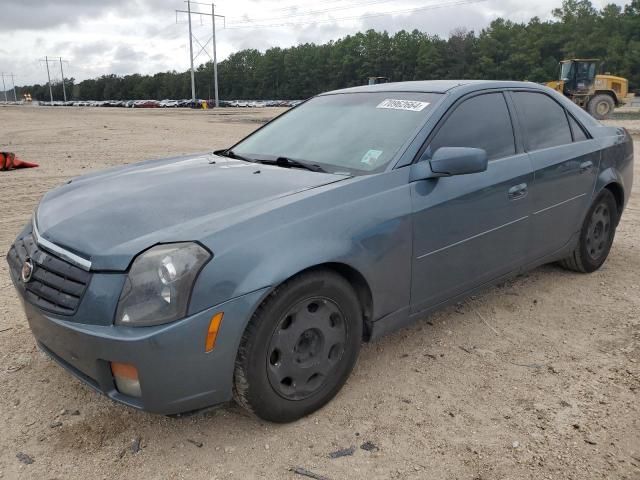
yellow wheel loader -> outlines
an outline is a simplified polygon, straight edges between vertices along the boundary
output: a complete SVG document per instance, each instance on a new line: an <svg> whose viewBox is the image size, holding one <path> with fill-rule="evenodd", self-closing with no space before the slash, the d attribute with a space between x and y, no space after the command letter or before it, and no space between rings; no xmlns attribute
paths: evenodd
<svg viewBox="0 0 640 480"><path fill-rule="evenodd" d="M596 59L570 59L561 62L560 80L546 83L549 87L563 94L590 113L594 117L600 120L607 119L616 107L619 107L629 102L633 98L633 94L629 94L629 86L627 79L608 74L602 75L597 74L600 61Z"/></svg>

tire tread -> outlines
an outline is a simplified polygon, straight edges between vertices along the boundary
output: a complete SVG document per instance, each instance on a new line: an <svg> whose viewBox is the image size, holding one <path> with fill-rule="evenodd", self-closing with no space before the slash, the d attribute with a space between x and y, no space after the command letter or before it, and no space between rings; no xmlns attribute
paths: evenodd
<svg viewBox="0 0 640 480"><path fill-rule="evenodd" d="M599 115L596 110L596 105L601 101L606 101L611 107L609 114L613 113L615 106L615 102L610 95L601 93L596 95L592 98L587 106L588 112L595 118L599 120L603 120L608 118L608 115L606 116Z"/></svg>
<svg viewBox="0 0 640 480"><path fill-rule="evenodd" d="M254 417L258 417L247 398L247 393L249 388L249 384L246 373L247 345L249 340L255 336L259 321L262 317L263 313L275 299L280 291L286 288L291 281L290 279L274 289L255 311L243 334L236 358L235 364L233 385L232 392L234 400L237 403Z"/></svg>
<svg viewBox="0 0 640 480"><path fill-rule="evenodd" d="M610 190L604 188L596 198L590 207L581 227L580 236L569 256L559 261L558 264L565 269L579 273L589 273L593 271L582 256L582 241L587 227L590 220L591 213L595 205L601 202L603 198L607 198L613 210L615 217L619 217L620 214L617 210L617 204L613 195ZM618 223L620 218L612 218L612 235L615 239L615 227ZM604 258L605 262L607 257Z"/></svg>
<svg viewBox="0 0 640 480"><path fill-rule="evenodd" d="M254 341L259 335L258 331L263 320L269 312L273 303L277 302L281 294L285 294L287 290L296 284L311 279L341 283L344 288L349 289L354 301L360 309L355 292L348 281L339 274L330 269L317 269L304 272L287 280L275 288L263 301L253 314L243 334L236 357L233 379L232 394L234 401L252 416L258 418L262 418L252 404L250 397L251 382L249 380L248 370L250 361L250 352L254 346ZM335 395L342 385L339 385L337 389L331 396ZM362 330L358 337L362 339ZM272 419L270 421L281 421Z"/></svg>

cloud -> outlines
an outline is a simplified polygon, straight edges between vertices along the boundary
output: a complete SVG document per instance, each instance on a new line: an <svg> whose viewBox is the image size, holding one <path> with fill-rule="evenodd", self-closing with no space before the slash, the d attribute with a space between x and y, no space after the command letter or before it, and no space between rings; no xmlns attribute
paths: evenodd
<svg viewBox="0 0 640 480"><path fill-rule="evenodd" d="M0 70L16 73L16 80L21 84L46 83L46 71L39 59L46 55L64 57L69 63L64 72L80 80L107 74L152 73L169 70L186 70L189 65L186 15L180 15L176 24L175 9L185 9L184 0L1 0L2 28L0 32ZM219 20L218 50L219 60L244 48L255 48L263 51L271 47L287 47L303 43L322 43L367 29L386 30L392 34L400 30L419 30L444 37L459 26L478 32L499 16L516 21L528 21L532 16L550 19L552 9L560 6L562 0L539 0L535 2L523 2L519 0L489 0L474 4L371 17L366 15L404 10L453 0L330 0L316 4L295 0L235 0L217 6L217 13L226 15L228 27L249 21L259 24L308 23L267 28L221 29L223 20ZM201 22L194 15L193 32L203 43L211 36L210 17L203 17ZM599 9L610 0L592 0ZM210 12L206 6L194 5L193 10ZM209 58L205 55L198 58L199 63ZM615 0L621 6L629 1ZM201 49L194 43L196 52Z"/></svg>
<svg viewBox="0 0 640 480"><path fill-rule="evenodd" d="M28 0L2 0L2 27L4 31L29 30L37 30L64 25L74 25L82 19L99 16L109 11L120 8L128 3L126 0L112 0L108 1L100 0L66 0L50 1Z"/></svg>

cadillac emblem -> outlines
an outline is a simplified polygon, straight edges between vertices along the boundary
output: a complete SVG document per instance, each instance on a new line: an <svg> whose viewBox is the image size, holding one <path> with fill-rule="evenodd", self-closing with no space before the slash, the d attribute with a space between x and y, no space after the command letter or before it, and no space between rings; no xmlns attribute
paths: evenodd
<svg viewBox="0 0 640 480"><path fill-rule="evenodd" d="M21 278L22 280L25 284L30 282L31 281L34 270L34 265L31 259L27 258L24 263L22 267L21 274Z"/></svg>

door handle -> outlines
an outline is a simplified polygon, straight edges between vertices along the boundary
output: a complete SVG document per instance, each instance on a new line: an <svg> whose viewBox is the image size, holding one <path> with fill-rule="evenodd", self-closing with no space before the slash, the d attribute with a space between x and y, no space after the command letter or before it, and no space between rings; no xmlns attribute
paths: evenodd
<svg viewBox="0 0 640 480"><path fill-rule="evenodd" d="M591 161L586 161L580 165L580 173L586 173L592 170L594 166L593 162Z"/></svg>
<svg viewBox="0 0 640 480"><path fill-rule="evenodd" d="M508 196L510 200L518 200L524 198L528 193L528 185L525 183L511 187L508 192Z"/></svg>

